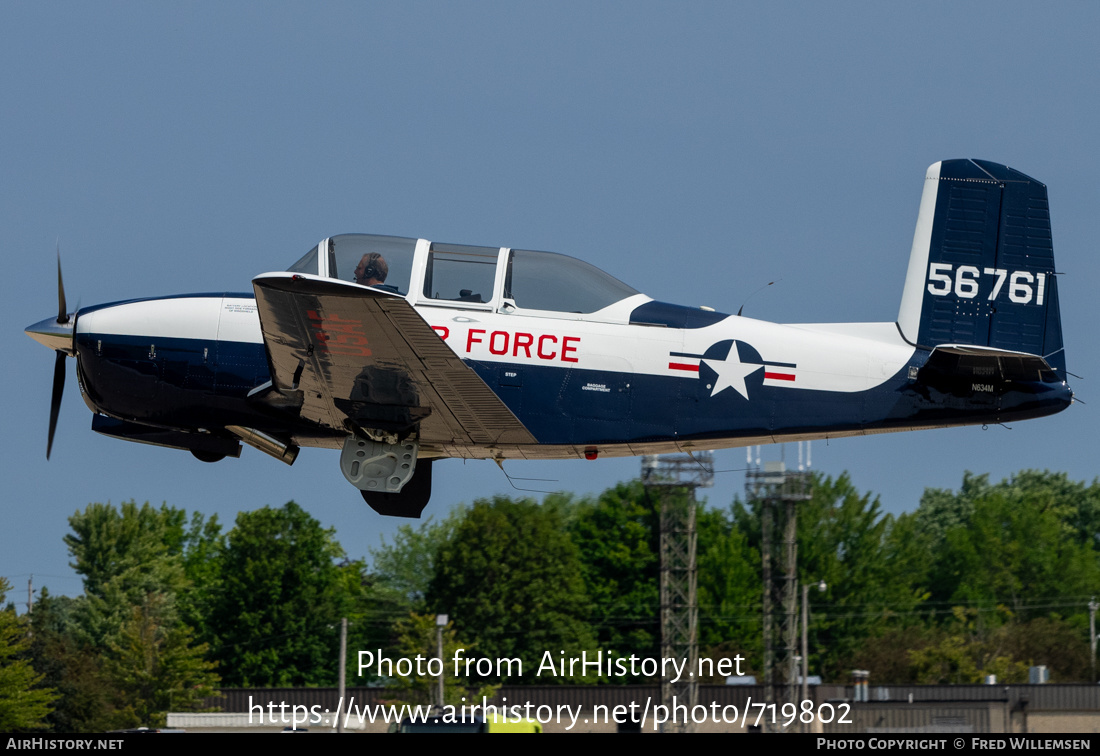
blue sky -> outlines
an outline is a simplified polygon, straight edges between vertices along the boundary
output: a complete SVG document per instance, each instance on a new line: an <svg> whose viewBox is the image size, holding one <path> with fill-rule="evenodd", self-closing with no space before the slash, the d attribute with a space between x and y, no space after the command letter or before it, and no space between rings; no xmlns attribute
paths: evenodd
<svg viewBox="0 0 1100 756"><path fill-rule="evenodd" d="M69 305L200 291L248 291L254 274L285 268L325 236L349 231L401 235L446 242L552 250L586 259L657 299L734 311L761 285L779 280L750 300L745 314L775 321L892 321L897 313L925 170L940 158L975 157L1009 164L1049 186L1068 366L1083 401L1058 416L1002 428L966 428L814 443L814 468L834 475L848 470L859 488L878 493L887 512L912 510L925 486L957 487L966 469L1002 477L1024 468L1051 468L1088 481L1096 475L1098 366L1095 291L1100 279L1096 242L1100 5L1082 3L412 3L7 3L0 4L0 234L6 263L0 336L6 374L0 569L23 602L28 573L55 593L79 593L63 542L68 515L94 501L160 501L233 520L237 512L296 500L336 534L352 557L362 557L399 523L371 513L339 473L336 453L305 449L292 469L246 447L241 458L207 466L187 454L111 440L92 433L71 364L52 462L44 460L53 356L21 331L56 310L54 247L60 238ZM512 475L551 478L567 490L590 494L638 474L639 460L512 464ZM512 489L492 463L451 461L437 465L431 513L444 513L455 503ZM743 488L742 474L731 471L706 496L723 507ZM744 450L719 452L718 468L743 468Z"/></svg>

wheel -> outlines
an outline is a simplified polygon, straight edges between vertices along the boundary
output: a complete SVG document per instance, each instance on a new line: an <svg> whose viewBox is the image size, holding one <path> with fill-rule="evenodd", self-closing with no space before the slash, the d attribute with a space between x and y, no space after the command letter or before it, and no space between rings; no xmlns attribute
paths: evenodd
<svg viewBox="0 0 1100 756"><path fill-rule="evenodd" d="M226 455L212 452L192 449L191 454L197 459L203 462L212 463L217 462L225 458Z"/></svg>
<svg viewBox="0 0 1100 756"><path fill-rule="evenodd" d="M373 509L381 515L414 518L419 518L431 495L432 469L432 459L420 459L417 464L411 479L399 493L389 493L361 491L362 498Z"/></svg>

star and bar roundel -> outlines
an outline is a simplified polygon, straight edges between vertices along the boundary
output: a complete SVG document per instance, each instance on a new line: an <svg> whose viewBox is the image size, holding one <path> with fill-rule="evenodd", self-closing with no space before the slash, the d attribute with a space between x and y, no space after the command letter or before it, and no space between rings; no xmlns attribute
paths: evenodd
<svg viewBox="0 0 1100 756"><path fill-rule="evenodd" d="M793 387L797 379L797 364L764 361L755 348L743 341L728 339L713 344L702 354L670 352L669 369L686 375L694 374L707 383L711 398L730 388L745 399L749 399L749 387L758 388L765 385Z"/></svg>

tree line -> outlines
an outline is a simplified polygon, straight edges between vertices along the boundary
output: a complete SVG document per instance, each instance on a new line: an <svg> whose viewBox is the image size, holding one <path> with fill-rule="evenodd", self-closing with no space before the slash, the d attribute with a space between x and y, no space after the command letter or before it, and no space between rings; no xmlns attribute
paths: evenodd
<svg viewBox="0 0 1100 756"><path fill-rule="evenodd" d="M645 679L577 674L533 677L546 653L659 657L658 503L637 480L586 498L552 493L542 501L499 496L458 507L444 517L402 527L365 560L349 560L334 535L294 502L241 513L227 532L217 519L167 506L93 504L71 516L65 541L85 590L77 597L52 596L44 589L30 616L0 610L0 732L46 727L62 732L163 725L166 712L194 710L220 687L334 686L340 619L349 618L348 683L397 687L408 700L426 700L435 684L428 678L357 675L358 649L395 658L436 655L435 614L447 614L445 657L461 646L469 658L520 659L526 674L509 679L477 674L448 678L448 698L506 683L626 684ZM1100 483L1073 482L1061 473L1025 471L998 483L967 473L958 490L927 489L915 512L885 515L877 497L858 491L847 476L815 475L812 500L798 506L798 581L827 587L810 592L810 670L828 682L845 682L851 669L870 669L872 683L975 683L994 673L1004 683L1026 681L1029 665L1046 664L1054 682L1092 681L1087 605L1100 586ZM759 676L762 660L760 504L735 500L728 508L697 507L700 655L714 659L743 657L742 670ZM9 586L0 579L0 604Z"/></svg>

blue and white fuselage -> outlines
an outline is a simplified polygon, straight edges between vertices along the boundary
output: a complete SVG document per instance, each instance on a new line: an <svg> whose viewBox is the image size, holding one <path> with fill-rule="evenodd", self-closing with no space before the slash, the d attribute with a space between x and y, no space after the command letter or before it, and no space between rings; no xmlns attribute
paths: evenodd
<svg viewBox="0 0 1100 756"><path fill-rule="evenodd" d="M639 294L610 309L605 322L544 318L519 320L516 316L441 308L425 308L417 311L497 394L538 441L534 448L473 449L447 446L439 456L571 458L596 445L602 454L623 455L732 446L1015 419L1032 401L1015 406L1002 394L978 391L964 403L914 390L909 368L920 369L931 353L903 342L895 323L784 325L663 305L662 322L643 325L628 318L646 299ZM120 419L194 432L233 424L289 436L298 445L340 448L346 435L304 424L295 429L247 401L248 392L271 380L254 296L226 294L140 300L104 305L81 312L76 325L76 344L82 386L92 410ZM712 324L683 327L698 312ZM1052 394L1048 410L1065 403Z"/></svg>

